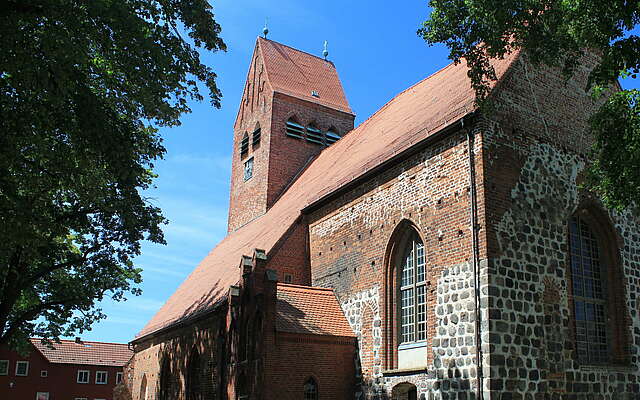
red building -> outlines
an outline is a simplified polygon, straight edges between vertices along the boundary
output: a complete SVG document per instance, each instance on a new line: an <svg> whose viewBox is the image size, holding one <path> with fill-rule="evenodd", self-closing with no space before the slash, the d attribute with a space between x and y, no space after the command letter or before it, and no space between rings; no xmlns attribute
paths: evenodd
<svg viewBox="0 0 640 400"><path fill-rule="evenodd" d="M7 400L112 400L114 387L122 381L123 367L133 355L127 344L63 340L59 343L54 343L52 349L37 339L31 339L32 349L26 357L4 347L0 349L0 399Z"/></svg>

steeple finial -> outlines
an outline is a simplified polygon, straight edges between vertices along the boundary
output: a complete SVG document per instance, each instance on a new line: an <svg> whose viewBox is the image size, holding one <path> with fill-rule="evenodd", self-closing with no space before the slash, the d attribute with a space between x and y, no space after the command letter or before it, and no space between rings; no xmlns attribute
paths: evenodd
<svg viewBox="0 0 640 400"><path fill-rule="evenodd" d="M325 39L324 44L324 48L322 53L325 60L327 60L327 57L329 53L327 48L328 44L328 43Z"/></svg>
<svg viewBox="0 0 640 400"><path fill-rule="evenodd" d="M268 18L265 18L265 24L263 30L263 34L265 39L266 39L269 32L268 25L267 26Z"/></svg>

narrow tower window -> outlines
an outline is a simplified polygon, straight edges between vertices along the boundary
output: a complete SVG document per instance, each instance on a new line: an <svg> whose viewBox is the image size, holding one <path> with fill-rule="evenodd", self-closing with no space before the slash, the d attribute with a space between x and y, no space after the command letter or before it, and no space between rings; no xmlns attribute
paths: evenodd
<svg viewBox="0 0 640 400"><path fill-rule="evenodd" d="M286 123L286 135L292 137L301 139L304 135L304 126L301 125L296 122L294 118L290 118Z"/></svg>
<svg viewBox="0 0 640 400"><path fill-rule="evenodd" d="M327 145L333 144L334 143L340 139L341 137L337 132L336 128L331 128L326 132L325 137L326 135L326 141Z"/></svg>
<svg viewBox="0 0 640 400"><path fill-rule="evenodd" d="M255 148L258 144L259 145L261 137L261 129L258 125L257 127L252 134L252 144Z"/></svg>
<svg viewBox="0 0 640 400"><path fill-rule="evenodd" d="M307 131L306 140L313 143L319 144L323 145L323 137L322 133L320 129L318 129L316 125L312 123L312 124L308 125L306 129Z"/></svg>
<svg viewBox="0 0 640 400"><path fill-rule="evenodd" d="M244 181L247 181L253 177L254 158L252 157L245 161L244 166Z"/></svg>
<svg viewBox="0 0 640 400"><path fill-rule="evenodd" d="M245 133L241 142L240 150L241 156L242 157L246 155L247 155L249 148L249 138L247 133L245 131Z"/></svg>

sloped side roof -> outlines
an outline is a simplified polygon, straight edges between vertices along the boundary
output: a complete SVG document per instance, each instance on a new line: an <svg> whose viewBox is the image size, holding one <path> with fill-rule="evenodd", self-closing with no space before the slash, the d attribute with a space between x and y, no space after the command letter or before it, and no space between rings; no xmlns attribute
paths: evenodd
<svg viewBox="0 0 640 400"><path fill-rule="evenodd" d="M40 339L32 337L31 342L34 346L50 363L63 364L75 364L119 367L124 365L130 360L134 352L129 349L127 344L84 341L80 343L70 340L61 340L61 343L53 343L54 350L41 343Z"/></svg>
<svg viewBox="0 0 640 400"><path fill-rule="evenodd" d="M267 80L274 91L313 102L351 114L352 112L347 100L335 67L332 62L273 41L259 37L257 44L265 65ZM318 97L312 96L312 91L318 92Z"/></svg>
<svg viewBox="0 0 640 400"><path fill-rule="evenodd" d="M268 254L277 242L297 220L301 210L389 159L455 122L460 118L475 110L475 95L467 75L467 65L462 62L457 65L451 64L398 95L367 120L334 144L323 150L273 206L267 213L229 235L213 249L136 337L140 337L211 308L227 293L229 286L237 283L240 279L239 261L242 254L251 255L254 248L264 249ZM504 59L493 62L499 81L518 55L514 53Z"/></svg>
<svg viewBox="0 0 640 400"><path fill-rule="evenodd" d="M281 332L348 337L355 336L347 321L332 289L284 284L279 283L277 287L276 330Z"/></svg>

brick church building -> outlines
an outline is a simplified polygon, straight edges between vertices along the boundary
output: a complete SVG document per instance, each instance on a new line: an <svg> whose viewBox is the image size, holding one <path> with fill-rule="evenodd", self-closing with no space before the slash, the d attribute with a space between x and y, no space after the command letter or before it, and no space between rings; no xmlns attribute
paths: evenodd
<svg viewBox="0 0 640 400"><path fill-rule="evenodd" d="M227 237L214 247L132 342L135 354L124 377L132 399L408 399L637 399L640 395L640 219L630 211L608 212L593 195L580 189L592 139L588 134L588 117L598 106L583 89L594 58L586 57L576 75L569 82L555 69L531 66L525 54L515 53L493 63L498 78L491 89L489 109L477 110L465 63L449 65L401 93L357 127L333 62L263 38L257 39L235 124Z"/></svg>

